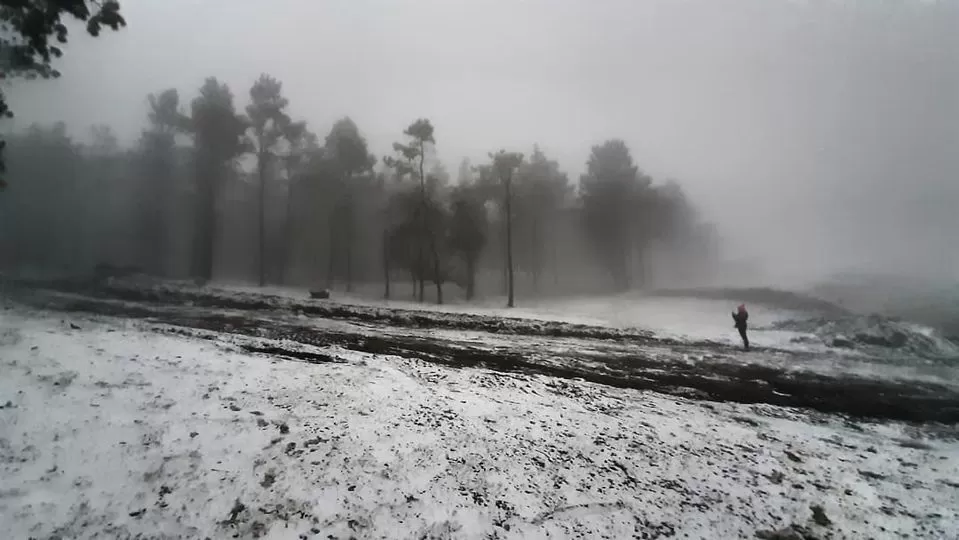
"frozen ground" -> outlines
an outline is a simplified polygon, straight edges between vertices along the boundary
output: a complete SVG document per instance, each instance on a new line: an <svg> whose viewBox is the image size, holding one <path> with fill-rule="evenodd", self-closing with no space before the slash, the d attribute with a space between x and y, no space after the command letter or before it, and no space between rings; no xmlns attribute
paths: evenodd
<svg viewBox="0 0 959 540"><path fill-rule="evenodd" d="M32 283L28 288L15 283L5 289L8 297L26 305L67 312L89 313L153 321L186 330L197 329L326 347L335 346L356 352L393 355L457 367L482 367L503 372L544 375L710 400L794 406L871 418L921 421L959 422L959 367L954 357L915 357L887 347L861 347L856 338L849 341L852 347L827 347L825 341L788 348L758 347L748 353L726 343L658 335L645 329L611 327L556 320L544 320L479 313L459 313L356 305L154 282L97 283L72 281ZM273 346L271 352L297 356L293 352Z"/></svg>
<svg viewBox="0 0 959 540"><path fill-rule="evenodd" d="M333 291L334 302L365 308L436 313L559 322L624 330L641 329L667 339L687 341L706 341L728 345L740 345L740 339L732 324L730 313L739 303L746 302L750 313L750 339L753 346L803 352L823 352L835 347L836 343L864 345L879 332L886 332L886 338L899 339L893 334L904 332L911 335L905 353L959 360L959 347L927 326L878 320L867 313L857 315L824 300L801 294L764 288L752 289L707 289L665 290L649 294L634 292L616 295L536 299L520 299L518 308L504 309L505 298L493 297L468 302L456 297L445 305L409 301L409 288L394 292L394 300L380 300L381 289L365 287L361 292L352 293ZM281 287L256 288L248 285L220 284L222 294L269 296L296 303L308 296L305 289ZM857 337L867 338L857 343ZM873 349L874 354L883 352Z"/></svg>
<svg viewBox="0 0 959 540"><path fill-rule="evenodd" d="M0 305L0 529L11 538L137 537L404 538L634 537L747 538L790 527L794 538L959 538L959 431L959 370L948 346L902 322L853 318L789 318L753 305L753 319L805 337L741 352L695 318L704 304L664 298L661 304L624 303L610 311L610 299L534 306L523 312L406 309L414 306L355 305L172 284L53 282L28 284L0 281L5 300ZM635 327L650 312L693 331L671 333ZM713 303L728 318L726 302Z"/></svg>
<svg viewBox="0 0 959 540"><path fill-rule="evenodd" d="M374 354L88 314L61 314L8 305L0 320L0 527L6 538L173 537L200 538L459 538L634 537L745 538L790 526L812 538L956 538L959 527L959 445L953 425L860 421L798 409L696 400L543 375L451 366L398 356ZM274 348L283 354L250 353Z"/></svg>

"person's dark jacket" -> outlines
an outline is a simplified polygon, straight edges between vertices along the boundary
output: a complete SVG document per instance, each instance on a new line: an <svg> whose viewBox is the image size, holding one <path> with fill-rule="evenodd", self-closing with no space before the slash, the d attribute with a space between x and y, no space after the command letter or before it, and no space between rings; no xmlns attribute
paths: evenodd
<svg viewBox="0 0 959 540"><path fill-rule="evenodd" d="M735 324L733 325L738 329L744 329L747 327L748 313L749 312L744 311L740 312L733 312L732 315Z"/></svg>

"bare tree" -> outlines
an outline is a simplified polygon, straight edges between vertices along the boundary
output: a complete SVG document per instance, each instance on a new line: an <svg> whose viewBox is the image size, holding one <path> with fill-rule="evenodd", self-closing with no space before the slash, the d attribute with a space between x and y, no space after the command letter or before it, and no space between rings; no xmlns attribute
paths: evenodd
<svg viewBox="0 0 959 540"><path fill-rule="evenodd" d="M523 154L501 150L497 154L489 154L493 161L494 168L504 188L504 209L506 225L506 265L507 269L508 297L507 307L513 308L515 304L514 291L515 293L514 280L512 234L512 182L514 175L523 161Z"/></svg>

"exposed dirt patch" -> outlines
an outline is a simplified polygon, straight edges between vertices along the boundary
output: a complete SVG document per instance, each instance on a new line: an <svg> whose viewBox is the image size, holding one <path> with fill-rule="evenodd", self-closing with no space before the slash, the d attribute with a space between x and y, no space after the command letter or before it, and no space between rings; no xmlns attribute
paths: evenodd
<svg viewBox="0 0 959 540"><path fill-rule="evenodd" d="M309 363L319 364L324 363L342 363L342 360L330 355L298 350L276 346L266 346L242 345L241 348L247 352L277 356L283 356L305 361Z"/></svg>

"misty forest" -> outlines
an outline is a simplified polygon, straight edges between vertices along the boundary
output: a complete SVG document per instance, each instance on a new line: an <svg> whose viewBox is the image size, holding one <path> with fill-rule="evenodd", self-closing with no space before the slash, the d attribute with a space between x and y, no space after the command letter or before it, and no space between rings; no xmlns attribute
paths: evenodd
<svg viewBox="0 0 959 540"><path fill-rule="evenodd" d="M210 76L186 104L177 89L165 89L147 97L142 135L133 147L122 147L108 125L90 127L89 142L74 141L63 124L35 125L7 140L8 188L0 201L3 230L17 232L3 237L4 266L67 273L92 271L97 264L138 268L152 275L178 278L242 280L260 284L339 288L349 291L377 283L386 299L399 294L443 303L444 285L454 295L496 294L525 295L563 291L627 290L667 276L695 279L695 272L707 272L717 248L714 228L701 220L677 181L656 181L643 173L625 142L613 138L584 151L587 173L574 180L532 142L527 152L496 150L484 164L463 159L453 173L437 157L443 131L424 118L397 128L393 154L378 158L370 153L360 127L347 116L317 134L306 121L291 117L281 81L264 74L239 99L227 85Z"/></svg>
<svg viewBox="0 0 959 540"><path fill-rule="evenodd" d="M237 1L0 0L0 528L9 538L373 538L474 539L583 538L827 540L845 538L959 538L959 184L959 3L936 0L311 0Z"/></svg>

